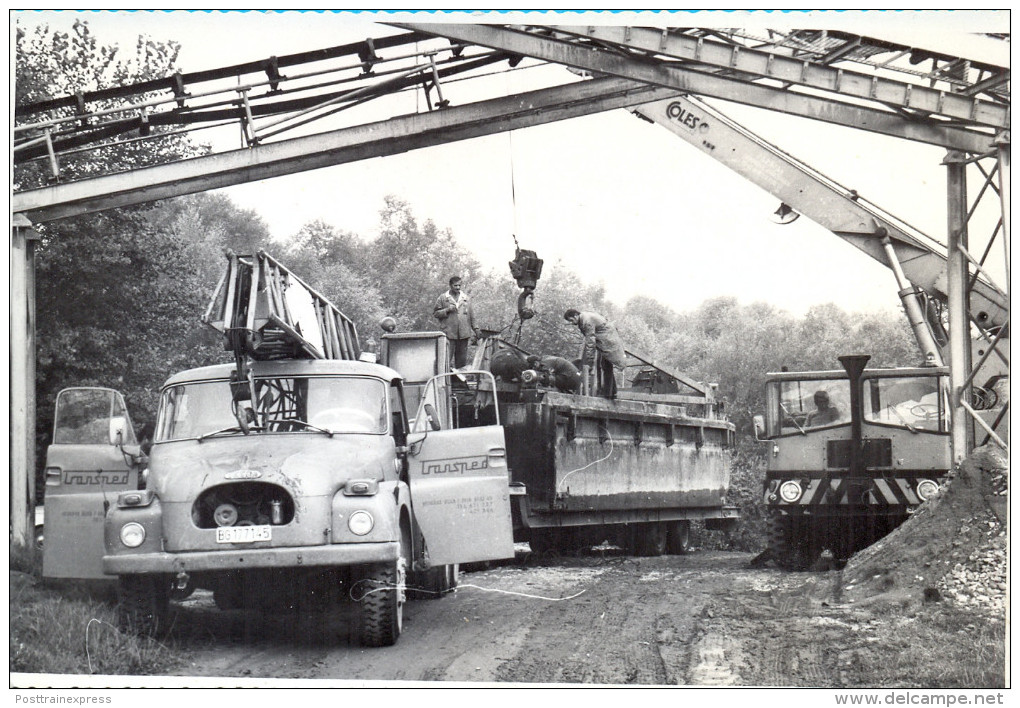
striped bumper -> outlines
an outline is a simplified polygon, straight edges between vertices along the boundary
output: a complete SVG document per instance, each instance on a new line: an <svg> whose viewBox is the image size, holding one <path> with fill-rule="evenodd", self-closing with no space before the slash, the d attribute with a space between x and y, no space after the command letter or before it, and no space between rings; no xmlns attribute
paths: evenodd
<svg viewBox="0 0 1020 708"><path fill-rule="evenodd" d="M772 506L804 507L828 505L881 507L896 506L915 507L923 502L917 492L917 485L923 479L939 480L935 475L857 478L832 475L813 478L805 478L794 475L784 476L780 474L767 481L764 493L764 504ZM796 500L788 501L779 493L780 485L793 481L801 488L801 494Z"/></svg>

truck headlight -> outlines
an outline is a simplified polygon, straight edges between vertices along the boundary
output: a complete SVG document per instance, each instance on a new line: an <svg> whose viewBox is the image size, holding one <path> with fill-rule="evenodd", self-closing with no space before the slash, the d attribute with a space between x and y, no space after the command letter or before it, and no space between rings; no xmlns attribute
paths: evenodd
<svg viewBox="0 0 1020 708"><path fill-rule="evenodd" d="M130 522L121 527L120 534L120 539L123 545L129 548L137 548L144 542L146 535L145 529L141 524L134 522Z"/></svg>
<svg viewBox="0 0 1020 708"><path fill-rule="evenodd" d="M918 481L916 488L917 495L922 501L926 501L939 492L939 486L935 481L927 479L923 479Z"/></svg>
<svg viewBox="0 0 1020 708"><path fill-rule="evenodd" d="M795 481L786 481L779 487L779 494L783 501L789 503L793 503L798 501L803 493L800 484Z"/></svg>
<svg viewBox="0 0 1020 708"><path fill-rule="evenodd" d="M366 511L360 510L351 514L348 520L348 527L353 534L360 536L364 536L371 532L374 526L374 519L371 514Z"/></svg>

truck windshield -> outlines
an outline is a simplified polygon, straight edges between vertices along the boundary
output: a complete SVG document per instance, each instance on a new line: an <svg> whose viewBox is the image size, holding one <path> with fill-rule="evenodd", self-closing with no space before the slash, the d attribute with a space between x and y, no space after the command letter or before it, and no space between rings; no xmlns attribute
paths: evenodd
<svg viewBox="0 0 1020 708"><path fill-rule="evenodd" d="M863 382L864 396L864 419L868 422L890 425L914 430L945 431L947 427L946 413L947 409L944 398L939 391L939 377L931 376L865 378Z"/></svg>
<svg viewBox="0 0 1020 708"><path fill-rule="evenodd" d="M255 399L238 401L237 406L249 409L250 429L257 433L301 432L318 429L335 433L386 434L388 418L387 386L382 380L365 377L342 377L265 377L255 379ZM230 386L226 380L174 385L163 392L158 415L155 442L196 438L222 431L227 434L239 425L234 413Z"/></svg>
<svg viewBox="0 0 1020 708"><path fill-rule="evenodd" d="M802 379L774 381L769 384L769 418L771 434L782 434L801 433L809 429L846 423L850 422L849 383L847 379Z"/></svg>
<svg viewBox="0 0 1020 708"><path fill-rule="evenodd" d="M89 388L77 388L63 390L57 398L53 441L54 445L67 444L96 444L107 445L111 444L111 430L118 425L123 431L122 443L129 445L137 444L124 402L120 393L109 389Z"/></svg>

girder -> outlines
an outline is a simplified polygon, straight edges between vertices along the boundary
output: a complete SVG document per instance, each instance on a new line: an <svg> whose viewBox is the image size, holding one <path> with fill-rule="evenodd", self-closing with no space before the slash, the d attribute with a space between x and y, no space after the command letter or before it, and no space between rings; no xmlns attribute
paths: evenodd
<svg viewBox="0 0 1020 708"><path fill-rule="evenodd" d="M613 78L603 78L535 91L298 138L96 178L24 191L12 196L12 212L24 214L35 223L213 189L436 145L635 105L675 95L675 91L643 83Z"/></svg>
<svg viewBox="0 0 1020 708"><path fill-rule="evenodd" d="M687 35L625 27L564 28L558 27L524 29L485 25L427 24L400 24L396 26L570 66L598 74L607 74L671 87L684 92L713 97L861 129L972 152L991 151L995 135L990 128L1008 125L1009 107L900 81L870 77L801 59L730 45ZM905 114L848 102L847 98L862 99L904 110L923 110L923 114ZM826 96L790 91L786 83L829 92ZM576 39L579 33L597 44ZM774 85L759 82L764 79L772 80Z"/></svg>

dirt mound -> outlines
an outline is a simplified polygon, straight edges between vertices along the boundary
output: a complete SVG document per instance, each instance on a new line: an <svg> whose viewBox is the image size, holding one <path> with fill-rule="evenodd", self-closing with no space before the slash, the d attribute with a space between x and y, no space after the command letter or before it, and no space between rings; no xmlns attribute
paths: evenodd
<svg viewBox="0 0 1020 708"><path fill-rule="evenodd" d="M902 605L949 600L994 615L1003 616L1006 593L1007 543L1006 514L1007 460L998 448L981 448L965 461L937 496L924 505L906 522L890 534L853 557L842 574L841 599L860 606L891 603Z"/></svg>

